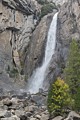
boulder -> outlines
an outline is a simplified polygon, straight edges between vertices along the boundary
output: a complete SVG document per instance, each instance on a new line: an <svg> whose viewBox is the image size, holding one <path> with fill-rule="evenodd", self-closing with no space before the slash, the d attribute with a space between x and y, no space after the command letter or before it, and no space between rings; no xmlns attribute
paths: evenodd
<svg viewBox="0 0 80 120"><path fill-rule="evenodd" d="M28 120L26 115L21 115L20 118L20 120Z"/></svg>
<svg viewBox="0 0 80 120"><path fill-rule="evenodd" d="M41 120L41 116L40 115L36 115L35 118L38 118L36 119Z"/></svg>
<svg viewBox="0 0 80 120"><path fill-rule="evenodd" d="M33 105L29 106L28 112L29 111L30 112L34 112L34 110L35 106Z"/></svg>
<svg viewBox="0 0 80 120"><path fill-rule="evenodd" d="M30 120L36 120L36 118L30 118Z"/></svg>
<svg viewBox="0 0 80 120"><path fill-rule="evenodd" d="M13 104L18 104L18 99L17 98L13 98L10 100L12 103Z"/></svg>
<svg viewBox="0 0 80 120"><path fill-rule="evenodd" d="M6 110L0 110L0 118L9 117L11 117L11 113Z"/></svg>
<svg viewBox="0 0 80 120"><path fill-rule="evenodd" d="M1 118L1 120L20 120L20 117L19 119L16 115L8 118Z"/></svg>
<svg viewBox="0 0 80 120"><path fill-rule="evenodd" d="M27 117L31 117L33 114L34 113L24 111L27 113L25 113Z"/></svg>
<svg viewBox="0 0 80 120"><path fill-rule="evenodd" d="M10 99L9 98L5 98L3 101L3 104L7 106L12 106L12 103Z"/></svg>
<svg viewBox="0 0 80 120"><path fill-rule="evenodd" d="M11 112L9 111L7 111L4 116L4 117L8 117L7 118L11 117Z"/></svg>
<svg viewBox="0 0 80 120"><path fill-rule="evenodd" d="M23 110L15 110L15 115L17 115L19 117L23 116L25 113L25 111Z"/></svg>
<svg viewBox="0 0 80 120"><path fill-rule="evenodd" d="M68 116L65 120L80 120L80 115L75 112L76 111L71 111Z"/></svg>
<svg viewBox="0 0 80 120"><path fill-rule="evenodd" d="M52 119L53 120L63 120L63 117L62 116L58 116Z"/></svg>
<svg viewBox="0 0 80 120"><path fill-rule="evenodd" d="M43 114L42 113L41 118L40 120L48 120L49 119L49 115L47 114L48 115L44 114Z"/></svg>

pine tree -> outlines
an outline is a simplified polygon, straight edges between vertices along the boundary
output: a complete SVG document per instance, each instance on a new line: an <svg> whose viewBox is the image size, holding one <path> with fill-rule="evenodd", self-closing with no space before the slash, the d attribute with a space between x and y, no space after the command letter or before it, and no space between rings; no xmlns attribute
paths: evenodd
<svg viewBox="0 0 80 120"><path fill-rule="evenodd" d="M70 47L70 49L67 63L66 67L64 71L64 74L66 82L67 82L72 90L75 91L78 86L79 86L80 82L80 51L78 43L74 40L72 40Z"/></svg>
<svg viewBox="0 0 80 120"><path fill-rule="evenodd" d="M65 77L64 78L70 87L71 92L73 99L74 97L75 102L75 106L74 106L76 110L80 110L80 102L79 104L80 100L80 87L79 89L80 85L80 46L78 42L74 40L73 39L70 46L70 49L69 53L68 60L66 67L64 71L64 75Z"/></svg>
<svg viewBox="0 0 80 120"><path fill-rule="evenodd" d="M80 111L80 87L78 87L77 90L75 97L75 107L74 105L75 109L75 110Z"/></svg>

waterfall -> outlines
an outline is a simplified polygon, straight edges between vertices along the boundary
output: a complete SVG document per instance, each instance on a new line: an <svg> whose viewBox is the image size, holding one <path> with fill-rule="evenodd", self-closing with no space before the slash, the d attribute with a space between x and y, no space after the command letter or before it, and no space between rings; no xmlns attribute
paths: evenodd
<svg viewBox="0 0 80 120"><path fill-rule="evenodd" d="M48 67L53 54L54 54L56 41L56 35L57 21L57 17L58 13L56 13L53 17L53 19L50 26L48 33L47 41L46 46L45 52L45 56L42 64L41 67L37 68L33 73L30 79L29 78L28 87L28 91L31 93L36 93L40 90L38 89L41 88L43 89L43 82L47 74L47 71L46 71Z"/></svg>

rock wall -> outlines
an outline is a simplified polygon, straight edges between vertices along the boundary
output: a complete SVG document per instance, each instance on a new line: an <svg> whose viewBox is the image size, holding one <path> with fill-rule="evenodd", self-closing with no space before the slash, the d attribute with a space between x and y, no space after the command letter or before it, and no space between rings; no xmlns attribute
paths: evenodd
<svg viewBox="0 0 80 120"><path fill-rule="evenodd" d="M47 38L47 34L52 18L52 17L56 11L54 9L53 13L46 16L39 21L38 13L41 11L41 5L38 4L36 0L1 0L0 3L0 88L4 87L6 89L8 88L13 89L11 88L16 89L21 86L21 87L25 85L25 81L23 80L27 80L31 75L36 67L39 67L41 64L43 59L46 42ZM56 47L55 52L55 56L54 54L49 68L49 72L48 74L46 84L47 82L55 80L55 76L60 76L62 72L63 72L61 68L64 68L65 66L68 54L70 42L74 38L79 41L80 35L80 4L79 0L68 0L60 9L58 16L57 35Z"/></svg>
<svg viewBox="0 0 80 120"><path fill-rule="evenodd" d="M11 87L12 89L12 86L9 86L11 85L15 82L19 83L18 84L23 82L24 85L23 79L24 81L24 75L19 74L22 73L22 63L24 60L25 52L27 48L30 41L30 39L31 35L37 24L38 19L36 15L35 10L39 11L39 6L37 2L33 0L30 2L31 1L21 0L0 0L0 86L3 87L5 85L4 89L5 88L6 90L6 87L9 88ZM7 86L10 82L10 85L7 87ZM19 82L20 81L22 82Z"/></svg>
<svg viewBox="0 0 80 120"><path fill-rule="evenodd" d="M79 0L69 0L67 4L66 2L61 8L58 15L58 19L57 32L57 38L55 51L55 55L53 55L53 56L49 70L49 73L47 79L53 81L54 81L56 77L61 76L62 76L63 70L66 64L67 59L69 50L69 46L72 40L73 39L80 40L80 4Z"/></svg>
<svg viewBox="0 0 80 120"><path fill-rule="evenodd" d="M69 0L51 0L57 5L62 5Z"/></svg>
<svg viewBox="0 0 80 120"><path fill-rule="evenodd" d="M42 62L43 57L44 53L44 50L47 38L47 34L51 20L53 15L56 12L55 9L53 13L46 16L39 21L39 18L38 13L40 13L41 9L41 5L35 0L1 0L0 3L0 88L9 89L18 89L24 87L25 83L25 79L26 81L31 75L34 69L39 66Z"/></svg>
<svg viewBox="0 0 80 120"><path fill-rule="evenodd" d="M36 28L32 35L30 44L28 48L28 53L26 55L24 67L24 70L27 78L29 78L32 74L35 69L41 65L44 57L44 55L46 43L48 30L53 16L55 12L53 12L53 13L48 15L44 17Z"/></svg>

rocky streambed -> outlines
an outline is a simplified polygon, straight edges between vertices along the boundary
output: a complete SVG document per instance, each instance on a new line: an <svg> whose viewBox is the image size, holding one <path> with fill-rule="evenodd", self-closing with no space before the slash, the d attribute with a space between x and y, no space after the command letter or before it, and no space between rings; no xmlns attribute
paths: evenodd
<svg viewBox="0 0 80 120"><path fill-rule="evenodd" d="M70 111L69 116L68 114L67 118L61 117L63 116L58 116L54 118L52 118L50 119L49 113L47 109L47 92L41 91L38 93L33 95L29 95L31 94L25 92L21 93L19 93L15 92L17 93L12 92L14 93L8 92L7 94L0 96L0 120L80 120L80 116L76 113L74 111Z"/></svg>

